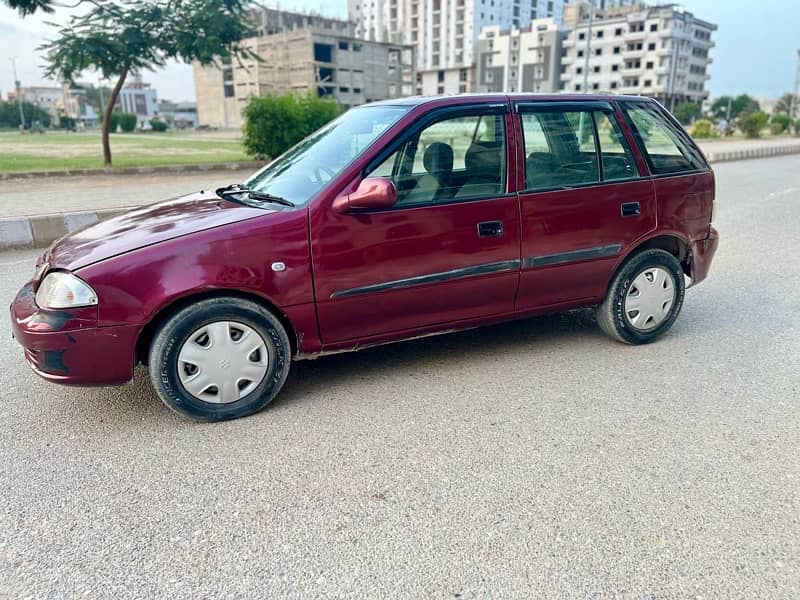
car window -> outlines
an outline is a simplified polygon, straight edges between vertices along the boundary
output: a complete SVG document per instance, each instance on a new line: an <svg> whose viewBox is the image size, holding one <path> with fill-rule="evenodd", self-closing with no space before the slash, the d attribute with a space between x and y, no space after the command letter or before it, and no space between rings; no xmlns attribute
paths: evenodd
<svg viewBox="0 0 800 600"><path fill-rule="evenodd" d="M632 155L617 121L612 114L596 110L593 115L600 145L602 166L602 181L612 181L633 178L639 175Z"/></svg>
<svg viewBox="0 0 800 600"><path fill-rule="evenodd" d="M526 190L561 188L585 184L599 181L599 173L592 115L590 111L549 111L545 112L521 112L525 156ZM543 132L546 142L542 142L539 132Z"/></svg>
<svg viewBox="0 0 800 600"><path fill-rule="evenodd" d="M499 195L505 193L506 179L505 157L506 153L504 114L477 114L444 119L433 123L411 138L367 175L390 177L394 182L398 192L397 206L411 206Z"/></svg>
<svg viewBox="0 0 800 600"><path fill-rule="evenodd" d="M644 152L651 170L653 174L666 174L691 171L705 168L705 161L699 151L687 140L685 135L675 124L665 117L655 105L647 104L621 103L630 121L638 141Z"/></svg>

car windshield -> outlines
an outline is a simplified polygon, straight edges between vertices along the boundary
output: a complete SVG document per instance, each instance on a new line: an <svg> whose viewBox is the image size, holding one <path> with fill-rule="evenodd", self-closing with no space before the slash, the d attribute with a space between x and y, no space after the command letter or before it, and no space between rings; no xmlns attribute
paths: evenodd
<svg viewBox="0 0 800 600"><path fill-rule="evenodd" d="M283 198L297 205L304 205L377 139L379 135L399 120L410 108L401 106L371 106L367 105L352 109L303 140L248 179L244 184L247 188Z"/></svg>

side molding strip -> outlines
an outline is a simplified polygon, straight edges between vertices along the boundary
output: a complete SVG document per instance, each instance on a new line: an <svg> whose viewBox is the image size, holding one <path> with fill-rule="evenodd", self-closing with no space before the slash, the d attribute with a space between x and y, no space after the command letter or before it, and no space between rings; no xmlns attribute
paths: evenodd
<svg viewBox="0 0 800 600"><path fill-rule="evenodd" d="M401 288L410 287L482 275L516 270L520 268L521 261L519 259L490 263L408 278L402 279L334 292L330 298L334 299Z"/></svg>
<svg viewBox="0 0 800 600"><path fill-rule="evenodd" d="M523 262L523 269L530 269L544 267L559 264L614 256L618 254L622 248L621 244L608 245L540 256L526 257Z"/></svg>

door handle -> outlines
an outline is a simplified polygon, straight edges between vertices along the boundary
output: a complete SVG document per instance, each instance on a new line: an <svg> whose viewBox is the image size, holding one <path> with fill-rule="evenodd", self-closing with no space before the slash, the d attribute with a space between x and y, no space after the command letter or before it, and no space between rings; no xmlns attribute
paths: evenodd
<svg viewBox="0 0 800 600"><path fill-rule="evenodd" d="M477 224L478 233L478 237L499 237L503 235L503 225L501 221L489 221L487 222L481 222Z"/></svg>
<svg viewBox="0 0 800 600"><path fill-rule="evenodd" d="M641 215L641 206L639 202L626 202L621 205L621 213L622 217L638 216Z"/></svg>

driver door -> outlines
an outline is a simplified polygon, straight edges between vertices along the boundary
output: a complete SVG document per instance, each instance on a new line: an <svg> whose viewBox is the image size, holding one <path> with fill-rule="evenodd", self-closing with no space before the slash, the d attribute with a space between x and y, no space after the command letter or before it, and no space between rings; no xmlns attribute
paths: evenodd
<svg viewBox="0 0 800 600"><path fill-rule="evenodd" d="M403 332L413 335L414 330L513 311L520 266L520 240L517 195L508 191L508 169L514 133L506 105L443 108L426 115L413 128L402 133L361 176L385 176L393 179L398 191L398 201L389 209L342 214L325 205L311 220L311 243L319 325L323 344Z"/></svg>

